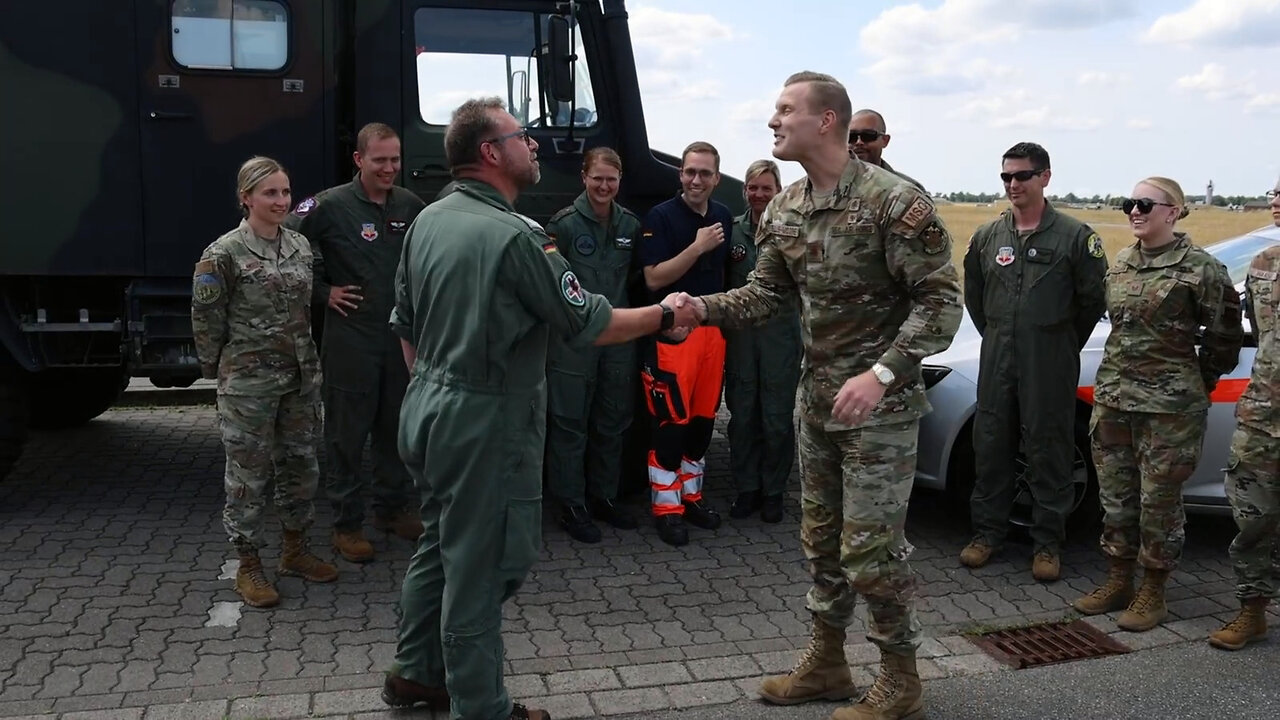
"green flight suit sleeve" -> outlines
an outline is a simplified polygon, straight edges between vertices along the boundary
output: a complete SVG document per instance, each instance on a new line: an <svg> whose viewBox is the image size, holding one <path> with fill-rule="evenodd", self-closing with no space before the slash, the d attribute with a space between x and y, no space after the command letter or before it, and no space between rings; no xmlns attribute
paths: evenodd
<svg viewBox="0 0 1280 720"><path fill-rule="evenodd" d="M979 228L970 238L963 261L964 279L964 290L963 294L964 302L971 319L980 335L985 332L986 320L984 304L985 282L981 261L981 255L984 239Z"/></svg>
<svg viewBox="0 0 1280 720"><path fill-rule="evenodd" d="M757 233L759 252L755 268L749 275L747 284L731 290L702 297L707 309L706 324L729 328L742 327L761 323L792 307L798 288L789 268L789 259L783 251L780 239L769 231L773 224L772 204L769 205L759 221ZM802 246L797 252L804 252Z"/></svg>
<svg viewBox="0 0 1280 720"><path fill-rule="evenodd" d="M302 234L309 242L312 252L312 267L313 273L312 302L324 306L328 304L331 287L325 266L322 246L327 228L325 205L315 198L307 198L298 204L285 220L283 225Z"/></svg>
<svg viewBox="0 0 1280 720"><path fill-rule="evenodd" d="M230 290L235 280L232 259L216 242L207 248L194 267L191 317L194 340L203 379L217 379L220 356L227 341L229 330L227 314Z"/></svg>
<svg viewBox="0 0 1280 720"><path fill-rule="evenodd" d="M538 233L525 233L508 243L498 274L500 286L513 288L519 301L530 314L548 324L552 332L562 337L572 346L585 346L591 344L609 324L613 308L604 297L586 291L580 284L568 263L547 236Z"/></svg>
<svg viewBox="0 0 1280 720"><path fill-rule="evenodd" d="M1083 350L1097 323L1106 310L1106 276L1108 264L1101 238L1085 224L1080 232L1080 239L1075 244L1075 255L1073 259L1074 291L1076 306L1073 322L1079 350Z"/></svg>
<svg viewBox="0 0 1280 720"><path fill-rule="evenodd" d="M1219 378L1233 369L1237 365L1243 341L1240 300L1224 264L1209 256L1202 267L1197 317L1200 325L1204 328L1203 337L1198 353L1199 365L1206 389L1210 391L1215 387Z"/></svg>
<svg viewBox="0 0 1280 720"><path fill-rule="evenodd" d="M881 220L888 231L885 241L886 264L893 277L907 289L911 299L910 311L892 343L878 361L899 377L905 377L927 357L946 350L958 329L962 313L961 291L958 274L951 258L952 242L950 235L930 200L912 185L893 202L887 204L889 214Z"/></svg>
<svg viewBox="0 0 1280 720"><path fill-rule="evenodd" d="M414 345L413 331L414 321L413 299L409 274L412 227L406 233L405 240L402 245L401 256L395 275L394 286L394 303L389 321L392 332L398 337Z"/></svg>

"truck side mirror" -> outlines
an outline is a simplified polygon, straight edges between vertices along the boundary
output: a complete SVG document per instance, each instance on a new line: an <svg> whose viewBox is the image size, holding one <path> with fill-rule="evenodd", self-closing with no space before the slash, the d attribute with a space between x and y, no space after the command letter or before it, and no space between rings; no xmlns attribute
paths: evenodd
<svg viewBox="0 0 1280 720"><path fill-rule="evenodd" d="M574 90L571 70L574 59L570 39L570 24L567 18L553 14L548 19L549 92L551 99L557 102L571 102L574 98Z"/></svg>

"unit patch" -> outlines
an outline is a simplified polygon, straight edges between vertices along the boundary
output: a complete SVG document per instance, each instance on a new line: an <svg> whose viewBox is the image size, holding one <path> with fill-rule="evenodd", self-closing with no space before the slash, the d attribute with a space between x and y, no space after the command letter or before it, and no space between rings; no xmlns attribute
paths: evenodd
<svg viewBox="0 0 1280 720"><path fill-rule="evenodd" d="M365 240L371 242L379 236L374 223L363 223L361 229L361 237Z"/></svg>
<svg viewBox="0 0 1280 720"><path fill-rule="evenodd" d="M563 295L570 305L577 307L581 307L585 305L586 300L585 293L574 273L571 271L565 271L561 277L560 283Z"/></svg>
<svg viewBox="0 0 1280 720"><path fill-rule="evenodd" d="M574 247L577 253L585 257L593 255L597 248L596 240L590 235L584 234L576 237L574 241Z"/></svg>
<svg viewBox="0 0 1280 720"><path fill-rule="evenodd" d="M730 253L730 257L733 262L740 262L746 258L747 252L746 246L740 243L736 243L731 248Z"/></svg>
<svg viewBox="0 0 1280 720"><path fill-rule="evenodd" d="M996 255L996 261L998 265L1003 266L1011 265L1015 259L1015 255L1014 248L1010 246L1003 246L998 249Z"/></svg>
<svg viewBox="0 0 1280 720"><path fill-rule="evenodd" d="M1089 237L1087 242L1090 255L1095 258L1103 258L1105 253L1102 241L1097 233L1093 233Z"/></svg>
<svg viewBox="0 0 1280 720"><path fill-rule="evenodd" d="M294 214L300 217L304 217L318 205L314 197L308 197L300 202L294 209Z"/></svg>
<svg viewBox="0 0 1280 720"><path fill-rule="evenodd" d="M195 276L193 284L193 298L199 305L210 305L217 301L222 295L222 287L218 276L212 273L206 272Z"/></svg>
<svg viewBox="0 0 1280 720"><path fill-rule="evenodd" d="M928 254L936 254L945 250L948 244L948 234L936 221L932 222L921 231L920 236L924 251Z"/></svg>

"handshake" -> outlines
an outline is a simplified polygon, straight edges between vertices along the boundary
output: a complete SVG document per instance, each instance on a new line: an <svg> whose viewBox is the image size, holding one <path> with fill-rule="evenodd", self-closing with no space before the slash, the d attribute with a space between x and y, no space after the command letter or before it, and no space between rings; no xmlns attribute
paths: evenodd
<svg viewBox="0 0 1280 720"><path fill-rule="evenodd" d="M678 342L685 340L692 331L706 320L707 314L706 304L701 298L690 295L684 292L671 293L662 300L661 304L671 309L675 316L673 327L663 332L663 336L669 341Z"/></svg>

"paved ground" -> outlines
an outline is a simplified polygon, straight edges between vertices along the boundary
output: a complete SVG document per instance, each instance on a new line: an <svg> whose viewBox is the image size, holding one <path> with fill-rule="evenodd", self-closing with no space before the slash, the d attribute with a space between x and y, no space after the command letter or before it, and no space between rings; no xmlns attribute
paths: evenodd
<svg viewBox="0 0 1280 720"><path fill-rule="evenodd" d="M245 608L231 589L232 555L220 525L222 456L211 407L115 409L83 429L37 436L5 487L0 511L0 717L27 716L65 720L155 718L426 717L385 711L375 691L393 654L399 584L411 546L377 534L378 561L362 566L339 562L342 576L336 584L305 586L299 579L281 579L282 605L268 612ZM505 615L508 681L513 694L564 718L717 706L737 717L819 717L808 711L767 709L748 701L762 673L786 670L808 637L802 597L808 583L797 540L798 507L791 496L784 523L730 522L714 534L695 530L692 545L675 551L661 544L651 527L622 534L606 528L603 545L575 545L548 522L544 558ZM927 632L920 670L934 688L951 678L1003 670L958 634L965 631L1070 616L1067 603L1105 574L1091 532L1075 540L1065 555L1066 581L1042 586L1029 578L1029 546L1011 544L1000 559L977 573L961 569L954 558L967 537L956 510L931 493L915 498L908 529L921 582L920 615ZM1235 609L1225 551L1233 530L1229 518L1197 518L1191 523L1184 565L1172 578L1170 623L1145 635L1116 635L1134 649L1198 642ZM724 438L718 435L710 454L709 495L724 510L729 500ZM849 651L860 683L869 683L877 654L853 627ZM320 505L312 544L327 549L328 510ZM1099 618L1098 625L1112 631L1111 619ZM274 568L275 549L263 557Z"/></svg>

